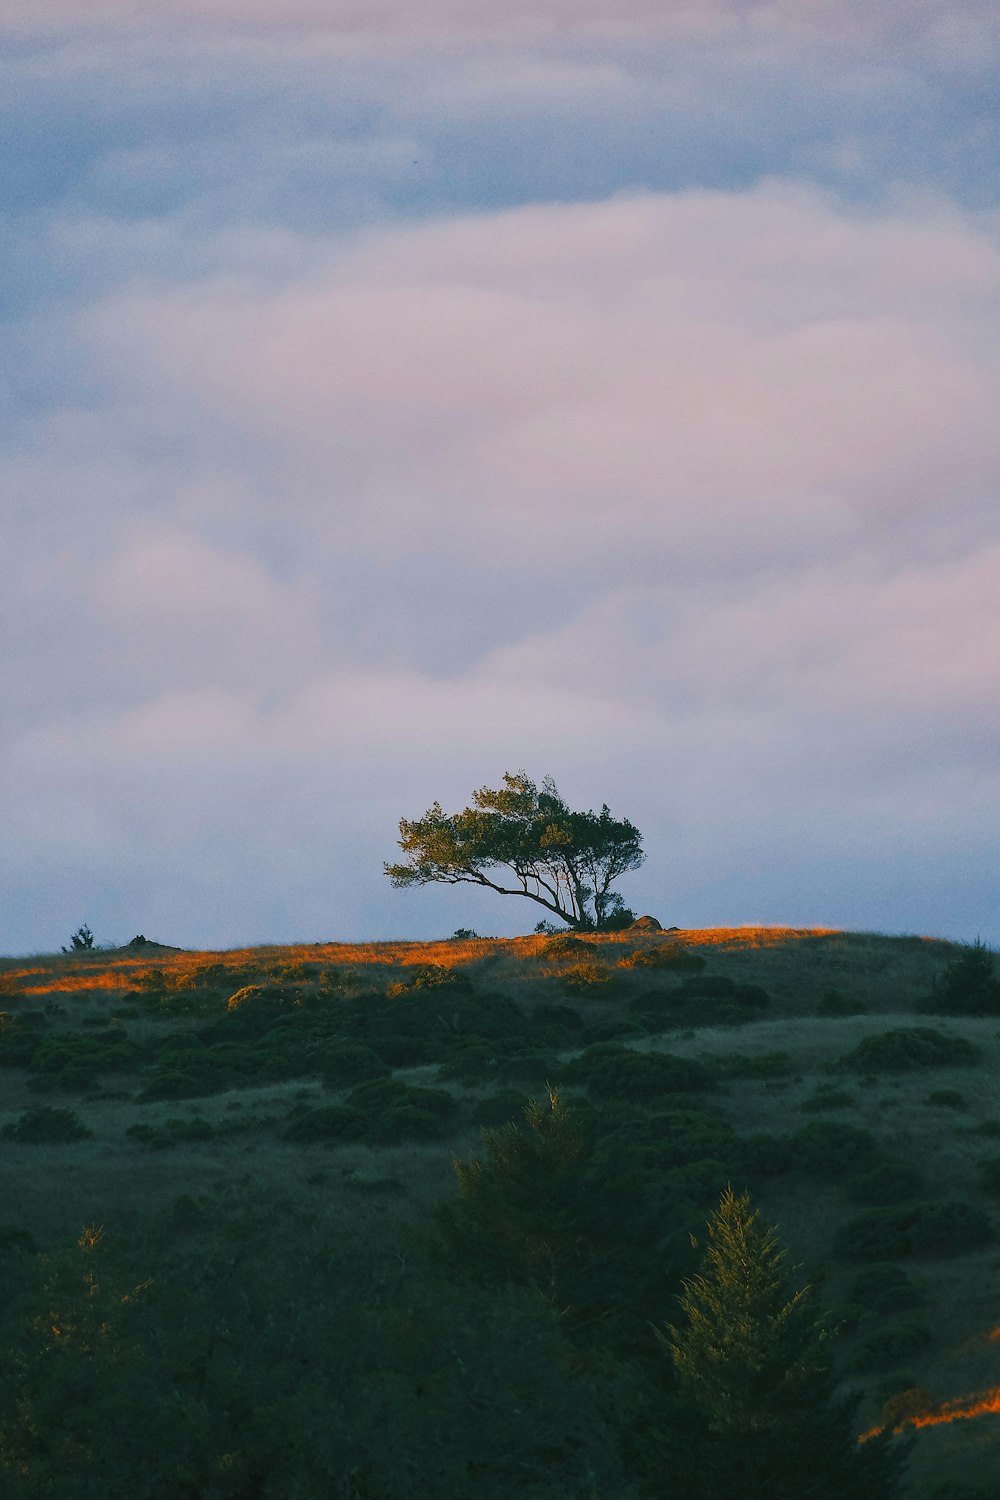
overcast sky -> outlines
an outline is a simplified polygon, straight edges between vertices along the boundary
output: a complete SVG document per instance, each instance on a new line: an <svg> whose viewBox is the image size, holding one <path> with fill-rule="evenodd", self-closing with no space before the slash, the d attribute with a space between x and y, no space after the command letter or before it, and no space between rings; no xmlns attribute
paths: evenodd
<svg viewBox="0 0 1000 1500"><path fill-rule="evenodd" d="M0 13L3 256L0 427L4 576L0 665L0 952L52 951L83 921L106 943L146 936L182 946L530 931L540 910L464 888L393 892L382 872L402 817L458 807L508 769L553 776L571 806L609 806L643 830L648 863L619 886L629 904L680 927L775 921L1000 940L1000 13L991 0L179 0L4 0Z"/></svg>

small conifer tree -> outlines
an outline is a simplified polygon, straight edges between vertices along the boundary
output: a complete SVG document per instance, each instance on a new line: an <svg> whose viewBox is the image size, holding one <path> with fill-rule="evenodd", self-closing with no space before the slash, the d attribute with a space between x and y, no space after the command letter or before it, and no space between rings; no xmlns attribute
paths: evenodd
<svg viewBox="0 0 1000 1500"><path fill-rule="evenodd" d="M728 1186L709 1223L699 1273L683 1282L681 1325L670 1324L659 1336L669 1350L682 1392L704 1424L701 1476L704 1495L776 1500L880 1500L892 1494L899 1461L885 1443L858 1445L853 1422L854 1400L837 1400L827 1355L828 1331L814 1310L812 1289L807 1285L794 1289L776 1227L764 1226L747 1193L738 1195Z"/></svg>

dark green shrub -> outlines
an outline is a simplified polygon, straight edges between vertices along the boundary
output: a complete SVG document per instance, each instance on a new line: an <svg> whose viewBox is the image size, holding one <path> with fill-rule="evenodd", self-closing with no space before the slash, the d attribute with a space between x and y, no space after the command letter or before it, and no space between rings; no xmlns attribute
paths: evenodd
<svg viewBox="0 0 1000 1500"><path fill-rule="evenodd" d="M685 981L673 991L674 1002L682 1000L726 1000L741 1008L759 1009L766 1008L770 1003L770 995L762 987L721 976L701 975Z"/></svg>
<svg viewBox="0 0 1000 1500"><path fill-rule="evenodd" d="M505 1124L509 1121L521 1118L527 1101L524 1092L511 1088L506 1088L472 1102L468 1107L468 1118L472 1124L487 1128L495 1128Z"/></svg>
<svg viewBox="0 0 1000 1500"><path fill-rule="evenodd" d="M496 1076L502 1081L515 1082L542 1083L556 1071L556 1063L551 1055L531 1052L516 1053L498 1061L495 1071Z"/></svg>
<svg viewBox="0 0 1000 1500"><path fill-rule="evenodd" d="M39 1144L69 1142L93 1137L93 1133L72 1110L48 1106L41 1106L24 1111L18 1121L3 1126L2 1136L20 1143Z"/></svg>
<svg viewBox="0 0 1000 1500"><path fill-rule="evenodd" d="M878 1155L878 1144L871 1132L847 1123L826 1120L811 1122L792 1136L793 1162L795 1169L822 1180L839 1182L849 1175L874 1166Z"/></svg>
<svg viewBox="0 0 1000 1500"><path fill-rule="evenodd" d="M908 1027L873 1035L866 1038L840 1060L840 1066L860 1073L903 1072L934 1067L970 1066L981 1060L981 1049L966 1038L948 1035L934 1028L922 1027Z"/></svg>
<svg viewBox="0 0 1000 1500"><path fill-rule="evenodd" d="M920 1354L932 1340L928 1326L919 1320L895 1318L863 1334L856 1339L847 1367L852 1373L865 1374L890 1370Z"/></svg>
<svg viewBox="0 0 1000 1500"><path fill-rule="evenodd" d="M880 1261L916 1256L949 1258L974 1251L993 1242L995 1235L990 1215L977 1205L961 1200L926 1200L906 1205L869 1209L842 1226L834 1235L833 1250L836 1257L849 1262Z"/></svg>
<svg viewBox="0 0 1000 1500"><path fill-rule="evenodd" d="M356 1141L365 1135L367 1122L363 1112L352 1108L334 1105L328 1105L304 1111L295 1115L290 1121L285 1131L285 1138L298 1143L335 1140Z"/></svg>
<svg viewBox="0 0 1000 1500"><path fill-rule="evenodd" d="M174 1070L157 1068L151 1073L149 1081L136 1097L138 1102L142 1103L206 1097L223 1091L227 1085L225 1079L213 1070L202 1069Z"/></svg>
<svg viewBox="0 0 1000 1500"><path fill-rule="evenodd" d="M789 1135L777 1135L765 1132L757 1132L741 1138L736 1145L737 1175L752 1182L762 1177L781 1176L794 1170L797 1165L795 1138Z"/></svg>
<svg viewBox="0 0 1000 1500"><path fill-rule="evenodd" d="M358 1112L364 1117L363 1137L374 1144L386 1144L406 1139L431 1139L439 1137L451 1128L458 1112L458 1103L451 1094L443 1090L409 1086L399 1080L385 1079L361 1085L352 1090L347 1099L347 1107Z"/></svg>
<svg viewBox="0 0 1000 1500"><path fill-rule="evenodd" d="M892 1262L873 1262L859 1270L850 1284L849 1293L850 1300L871 1311L878 1313L889 1307L896 1311L906 1311L923 1305L926 1301L926 1293L904 1268Z"/></svg>
<svg viewBox="0 0 1000 1500"><path fill-rule="evenodd" d="M866 1006L856 998L832 989L826 989L823 994L816 1008L816 1015L831 1018L847 1017L866 1013Z"/></svg>
<svg viewBox="0 0 1000 1500"><path fill-rule="evenodd" d="M7 1225L0 1225L0 1255L10 1254L17 1255L34 1255L39 1253L39 1247L33 1235L27 1230L19 1226Z"/></svg>
<svg viewBox="0 0 1000 1500"><path fill-rule="evenodd" d="M710 1070L698 1061L657 1052L641 1053L610 1043L590 1047L562 1069L565 1083L584 1085L592 1096L599 1098L620 1098L635 1103L657 1100L679 1092L703 1092L716 1086Z"/></svg>
<svg viewBox="0 0 1000 1500"><path fill-rule="evenodd" d="M978 1126L970 1127L969 1133L983 1136L989 1138L995 1138L1000 1137L1000 1121L993 1119L988 1119L981 1122Z"/></svg>
<svg viewBox="0 0 1000 1500"><path fill-rule="evenodd" d="M933 1091L927 1096L926 1103L930 1106L962 1111L968 1108L966 1097L958 1090L949 1088Z"/></svg>
<svg viewBox="0 0 1000 1500"><path fill-rule="evenodd" d="M830 1086L819 1086L814 1094L802 1101L800 1107L803 1112L819 1112L837 1110L853 1106L855 1101L851 1095L842 1090L835 1089Z"/></svg>
<svg viewBox="0 0 1000 1500"><path fill-rule="evenodd" d="M580 1039L587 1047L628 1037L637 1038L647 1035L649 1029L641 1023L641 1017L625 1016L619 1014L603 1016L585 1024Z"/></svg>
<svg viewBox="0 0 1000 1500"><path fill-rule="evenodd" d="M930 995L923 1008L936 1013L958 1015L1000 1015L1000 978L996 974L993 952L977 939L975 943L965 947L937 978Z"/></svg>
<svg viewBox="0 0 1000 1500"><path fill-rule="evenodd" d="M918 1198L927 1185L924 1174L911 1164L904 1161L886 1161L877 1164L866 1171L848 1177L844 1184L844 1194L850 1202L866 1206L879 1207L906 1202Z"/></svg>
<svg viewBox="0 0 1000 1500"><path fill-rule="evenodd" d="M325 1054L322 1076L324 1084L331 1088L344 1088L376 1078L388 1076L391 1070L371 1048L361 1043L351 1042L339 1042Z"/></svg>
<svg viewBox="0 0 1000 1500"><path fill-rule="evenodd" d="M792 1058L786 1052L778 1051L764 1054L736 1053L719 1056L713 1060L712 1069L716 1076L725 1081L742 1079L763 1080L787 1078L794 1070Z"/></svg>
<svg viewBox="0 0 1000 1500"><path fill-rule="evenodd" d="M1000 1157L983 1158L977 1163L980 1185L983 1191L994 1197L1000 1197Z"/></svg>

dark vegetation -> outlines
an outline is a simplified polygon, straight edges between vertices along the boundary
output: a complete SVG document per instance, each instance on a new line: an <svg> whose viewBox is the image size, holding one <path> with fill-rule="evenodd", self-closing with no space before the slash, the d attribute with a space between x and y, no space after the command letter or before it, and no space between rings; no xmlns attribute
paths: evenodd
<svg viewBox="0 0 1000 1500"><path fill-rule="evenodd" d="M991 1288L998 1262L999 1127L988 1112L998 1057L985 1003L984 949L859 935L732 933L544 936L504 943L463 933L437 946L299 948L212 956L141 947L0 965L0 1277L0 1493L15 1500L303 1497L487 1497L837 1500L932 1499L960 1461L970 1486L989 1483L1000 1447L980 1418L913 1433L909 1415L999 1383Z"/></svg>

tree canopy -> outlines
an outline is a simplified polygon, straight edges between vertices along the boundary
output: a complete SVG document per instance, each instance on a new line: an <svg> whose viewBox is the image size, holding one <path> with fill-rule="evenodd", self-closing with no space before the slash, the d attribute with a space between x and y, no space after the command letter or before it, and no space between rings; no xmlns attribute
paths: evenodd
<svg viewBox="0 0 1000 1500"><path fill-rule="evenodd" d="M482 788L473 793L473 805L456 814L445 814L437 801L419 820L401 819L399 843L406 861L384 866L394 886L401 888L432 883L480 885L503 895L516 895L530 899L574 929L599 930L624 925L633 917L611 885L622 874L638 868L644 860L640 832L631 822L614 818L606 804L599 811L575 812L566 805L551 777L538 785L522 771L504 774L500 789Z"/></svg>

